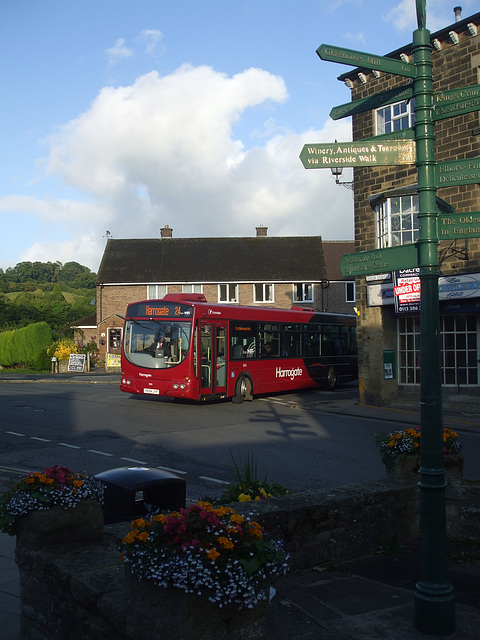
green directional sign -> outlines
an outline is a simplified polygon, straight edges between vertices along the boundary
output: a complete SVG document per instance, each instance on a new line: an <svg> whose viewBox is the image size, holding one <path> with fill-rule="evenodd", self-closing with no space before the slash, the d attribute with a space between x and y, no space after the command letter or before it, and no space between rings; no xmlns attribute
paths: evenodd
<svg viewBox="0 0 480 640"><path fill-rule="evenodd" d="M480 85L472 85L472 86L446 91L442 91L435 94L435 100L433 118L435 121L446 118L472 112L480 109Z"/></svg>
<svg viewBox="0 0 480 640"><path fill-rule="evenodd" d="M373 143L373 144L382 140L415 140L415 133L413 128L404 129L367 138L363 138L364 143L367 141Z"/></svg>
<svg viewBox="0 0 480 640"><path fill-rule="evenodd" d="M415 160L415 144L413 140L391 140L375 142L368 140L349 142L344 143L308 144L303 147L300 158L305 168L320 168L368 166L413 164Z"/></svg>
<svg viewBox="0 0 480 640"><path fill-rule="evenodd" d="M480 212L471 212L473 213L456 214L439 214L437 221L438 223L438 240L447 240L467 238L473 238L480 237Z"/></svg>
<svg viewBox="0 0 480 640"><path fill-rule="evenodd" d="M397 246L370 251L366 251L343 255L340 264L340 268L344 277L360 276L412 268L418 268L418 256L416 243Z"/></svg>
<svg viewBox="0 0 480 640"><path fill-rule="evenodd" d="M359 67L381 71L397 75L415 78L417 74L415 65L391 58L376 55L324 44L317 49L318 56L323 60Z"/></svg>
<svg viewBox="0 0 480 640"><path fill-rule="evenodd" d="M447 187L464 184L480 184L480 158L473 158L469 159L443 162L437 162L435 168L435 178L437 188Z"/></svg>
<svg viewBox="0 0 480 640"><path fill-rule="evenodd" d="M359 113L404 100L410 100L413 96L413 89L411 85L406 85L383 92L364 98L346 103L333 108L330 113L330 117L335 120L353 115Z"/></svg>

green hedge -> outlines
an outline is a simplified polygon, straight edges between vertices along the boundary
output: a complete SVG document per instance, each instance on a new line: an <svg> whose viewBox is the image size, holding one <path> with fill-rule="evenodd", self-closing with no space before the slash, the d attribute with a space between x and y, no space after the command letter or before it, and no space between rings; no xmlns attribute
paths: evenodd
<svg viewBox="0 0 480 640"><path fill-rule="evenodd" d="M0 333L0 365L6 367L10 367L18 365L26 365L36 369L42 369L50 367L46 351L52 340L52 332L49 325L45 322L39 322L20 329Z"/></svg>

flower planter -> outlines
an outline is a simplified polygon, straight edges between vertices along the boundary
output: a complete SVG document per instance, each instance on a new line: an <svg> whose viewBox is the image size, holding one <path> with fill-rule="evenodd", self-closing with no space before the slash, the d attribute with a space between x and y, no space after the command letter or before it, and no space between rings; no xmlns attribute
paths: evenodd
<svg viewBox="0 0 480 640"><path fill-rule="evenodd" d="M389 481L399 484L415 484L419 482L420 456L415 454L407 454L405 455L400 455L390 462L387 468L387 477ZM463 481L463 467L464 459L462 454L453 454L444 456L444 462L446 474L446 480L447 484L457 484Z"/></svg>
<svg viewBox="0 0 480 640"><path fill-rule="evenodd" d="M135 612L135 617L148 619L148 636L150 640L217 640L265 640L266 636L265 628L268 605L268 599L261 601L253 607L240 609L233 605L221 607L211 602L206 595L188 594L177 588L163 588L147 581L139 581L126 570L126 579L131 588L132 606L131 610Z"/></svg>
<svg viewBox="0 0 480 640"><path fill-rule="evenodd" d="M17 546L24 546L30 548L45 548L65 544L100 540L103 535L103 513L101 505L98 501L91 499L86 499L79 502L76 506L66 509L60 506L54 506L45 510L33 511L23 516L16 518Z"/></svg>

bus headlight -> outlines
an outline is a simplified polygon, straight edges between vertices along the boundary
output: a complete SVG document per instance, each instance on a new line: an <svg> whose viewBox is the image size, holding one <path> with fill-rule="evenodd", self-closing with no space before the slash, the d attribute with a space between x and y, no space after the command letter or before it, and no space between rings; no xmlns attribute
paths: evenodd
<svg viewBox="0 0 480 640"><path fill-rule="evenodd" d="M128 379L124 378L122 380L122 384L126 385L130 385L131 383L132 382Z"/></svg>

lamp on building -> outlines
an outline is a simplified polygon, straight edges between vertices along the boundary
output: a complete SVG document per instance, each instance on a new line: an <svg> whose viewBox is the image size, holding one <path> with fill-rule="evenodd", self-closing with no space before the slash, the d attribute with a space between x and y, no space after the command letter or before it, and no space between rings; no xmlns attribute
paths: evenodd
<svg viewBox="0 0 480 640"><path fill-rule="evenodd" d="M331 172L332 176L335 180L335 184L343 186L346 188L353 190L354 188L354 182L352 181L346 181L342 182L340 181L340 177L343 173L343 168L341 167L331 167Z"/></svg>

